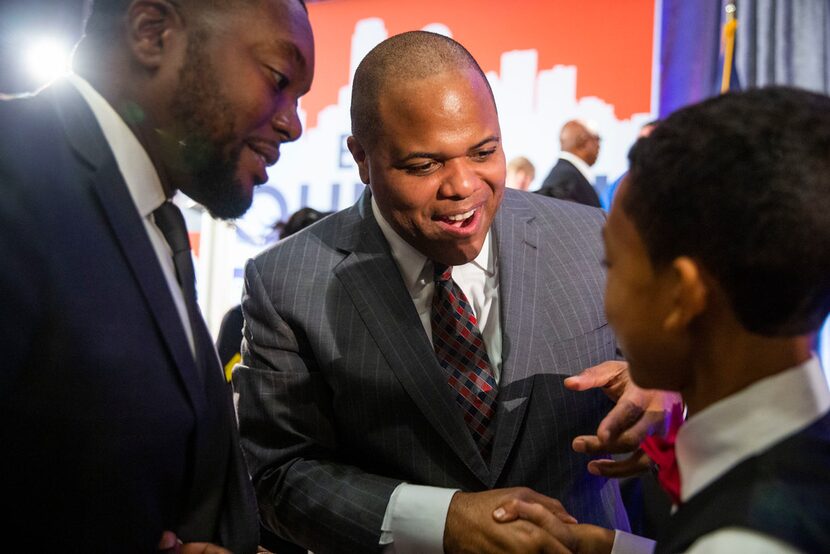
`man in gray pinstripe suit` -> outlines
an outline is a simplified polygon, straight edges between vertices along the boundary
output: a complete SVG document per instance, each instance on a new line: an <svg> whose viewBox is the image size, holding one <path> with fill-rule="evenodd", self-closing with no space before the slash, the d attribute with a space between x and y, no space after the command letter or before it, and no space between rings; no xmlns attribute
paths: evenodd
<svg viewBox="0 0 830 554"><path fill-rule="evenodd" d="M614 357L617 346L603 314L600 229L604 219L601 210L504 189L505 165L494 99L481 69L459 43L432 33L416 32L391 37L368 54L355 73L352 102L353 136L347 141L368 189L355 206L333 215L248 262L245 281L243 364L235 371L241 434L266 528L315 552L454 552L563 551L553 538L525 521L495 525L491 511L510 497L534 498L567 520L555 497L581 522L621 529L629 527L616 482L586 471L591 456L570 450L573 437L592 434L612 404L600 391L572 392L562 384L565 378ZM470 433L431 343L430 316L433 264L453 265L453 279L471 301L498 386L491 455L483 456Z"/></svg>

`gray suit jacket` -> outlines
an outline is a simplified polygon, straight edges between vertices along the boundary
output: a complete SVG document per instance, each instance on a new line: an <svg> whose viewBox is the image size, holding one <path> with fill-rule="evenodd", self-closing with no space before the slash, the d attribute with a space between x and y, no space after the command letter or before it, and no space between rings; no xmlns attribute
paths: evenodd
<svg viewBox="0 0 830 554"><path fill-rule="evenodd" d="M628 528L616 483L586 473L589 457L572 453L570 445L575 435L592 434L611 404L600 392L574 393L565 389L562 379L615 356L615 341L603 315L600 228L604 218L600 211L509 189L492 226L497 246L503 340L503 358L493 455L489 465L482 459L468 431L385 240L371 212L369 192L355 205L278 244L248 263L245 282L243 364L235 373L242 441L252 473L265 525L280 535L318 553L377 551L380 529L390 494L401 481L473 491L523 485L560 499L579 521Z"/></svg>

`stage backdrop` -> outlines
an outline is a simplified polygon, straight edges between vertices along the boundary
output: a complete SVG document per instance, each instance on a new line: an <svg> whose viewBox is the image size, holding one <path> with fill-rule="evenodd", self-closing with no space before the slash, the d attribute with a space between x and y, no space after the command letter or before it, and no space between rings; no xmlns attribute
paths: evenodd
<svg viewBox="0 0 830 554"><path fill-rule="evenodd" d="M269 182L257 190L252 210L234 226L202 218L199 263L200 298L212 332L216 332L224 312L240 300L244 262L275 240L270 226L306 205L323 211L342 210L353 203L364 189L344 141L350 133L349 103L351 75L366 52L388 36L410 30L424 29L451 36L466 46L479 62L492 86L499 111L506 159L523 154L536 165L536 179L531 188L538 188L558 157L558 132L565 121L577 117L595 121L602 138L601 154L594 168L600 193L626 169L626 155L642 124L653 119L655 71L659 0L525 0L519 4L497 0L414 0L410 1L332 0L308 5L316 43L316 72L311 92L301 100L302 139L282 147L280 162L269 171Z"/></svg>

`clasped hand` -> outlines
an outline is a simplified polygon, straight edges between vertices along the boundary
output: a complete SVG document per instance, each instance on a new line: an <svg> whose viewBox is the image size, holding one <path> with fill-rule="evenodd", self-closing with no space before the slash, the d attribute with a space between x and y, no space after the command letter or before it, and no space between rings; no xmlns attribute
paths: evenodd
<svg viewBox="0 0 830 554"><path fill-rule="evenodd" d="M609 454L632 453L622 460L607 459L593 460L588 464L588 472L608 477L632 476L650 468L650 460L639 446L646 436L665 434L671 408L681 400L678 394L662 391L641 389L630 380L627 363L622 361L608 361L587 369L578 375L565 379L565 387L575 391L585 391L599 387L615 402L615 406L599 424L596 435L578 436L573 441L572 446L575 451L588 454ZM534 500L529 494L507 497L492 513L493 520L505 525L530 524L522 531L538 541L528 545L530 549L514 551L525 552L552 552L609 553L614 541L614 531L587 524L579 524L569 515L557 500L553 506L546 496L546 503ZM548 543L544 534L554 540ZM543 548L558 548L549 551Z"/></svg>

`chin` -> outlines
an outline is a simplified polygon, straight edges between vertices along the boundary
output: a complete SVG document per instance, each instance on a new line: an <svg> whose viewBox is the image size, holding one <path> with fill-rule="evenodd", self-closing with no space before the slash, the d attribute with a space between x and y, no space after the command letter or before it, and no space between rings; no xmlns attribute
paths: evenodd
<svg viewBox="0 0 830 554"><path fill-rule="evenodd" d="M651 368L645 367L641 364L634 361L628 360L629 364L629 372L632 380L639 388L650 389L669 390L674 391L678 390L677 383L673 382L669 375L666 374L666 366L662 364Z"/></svg>
<svg viewBox="0 0 830 554"><path fill-rule="evenodd" d="M474 260L480 253L483 241L476 241L470 244L458 245L441 250L442 258L436 258L445 263L455 266L463 265Z"/></svg>
<svg viewBox="0 0 830 554"><path fill-rule="evenodd" d="M239 218L246 213L252 204L253 194L236 194L234 195L227 195L223 197L214 197L202 202L203 205L214 219L225 220L231 220Z"/></svg>

